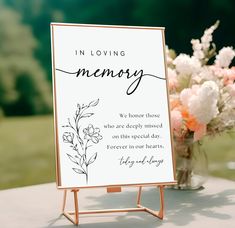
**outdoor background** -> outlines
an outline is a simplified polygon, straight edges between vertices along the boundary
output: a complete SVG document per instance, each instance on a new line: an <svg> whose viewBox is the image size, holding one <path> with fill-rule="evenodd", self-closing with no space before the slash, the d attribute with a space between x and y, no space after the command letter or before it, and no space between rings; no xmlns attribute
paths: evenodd
<svg viewBox="0 0 235 228"><path fill-rule="evenodd" d="M235 46L235 21L234 17L235 1L231 0L122 0L16 0L0 0L0 189L50 182L55 180L54 135L53 131L51 71L50 22L90 23L95 24L160 26L166 27L166 42L169 47L175 49L177 53L183 52L191 55L191 39L201 37L205 28L210 27L216 20L220 20L220 25L214 34L214 41L219 49L225 46ZM235 135L224 135L211 139L206 139L205 146L209 161L209 170L212 175L235 180Z"/></svg>

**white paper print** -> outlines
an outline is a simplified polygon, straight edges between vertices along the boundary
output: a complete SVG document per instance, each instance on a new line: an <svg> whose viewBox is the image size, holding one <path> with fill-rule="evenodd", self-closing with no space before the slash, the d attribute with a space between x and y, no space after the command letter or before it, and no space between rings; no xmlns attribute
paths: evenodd
<svg viewBox="0 0 235 228"><path fill-rule="evenodd" d="M80 187L118 185L162 183L174 181L171 140L164 57L163 29L136 27L121 27L66 24L60 24L52 23L52 38L54 101L54 109L56 118L55 127L57 134L57 154L60 177L60 187Z"/></svg>

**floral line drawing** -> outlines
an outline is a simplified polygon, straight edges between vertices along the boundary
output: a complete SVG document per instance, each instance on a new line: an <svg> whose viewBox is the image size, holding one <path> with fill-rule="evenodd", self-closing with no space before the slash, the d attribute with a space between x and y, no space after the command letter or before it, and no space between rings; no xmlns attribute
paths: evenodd
<svg viewBox="0 0 235 228"><path fill-rule="evenodd" d="M67 124L61 127L68 129L65 133L64 131L62 138L64 143L67 143L72 149L74 153L66 153L70 161L76 166L72 168L75 173L85 175L86 179L86 183L88 183L89 176L88 169L89 166L96 161L97 157L97 152L89 156L88 149L95 144L97 144L102 140L102 136L99 128L95 127L91 124L81 130L82 127L80 123L83 118L89 118L95 114L89 111L89 109L98 105L99 99L92 101L87 105L82 104L82 105L78 103L76 109L75 114L72 119L68 118Z"/></svg>

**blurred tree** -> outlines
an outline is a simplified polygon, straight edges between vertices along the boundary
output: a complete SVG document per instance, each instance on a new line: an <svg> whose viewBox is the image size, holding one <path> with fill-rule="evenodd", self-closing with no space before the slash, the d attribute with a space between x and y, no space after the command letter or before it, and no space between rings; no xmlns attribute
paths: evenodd
<svg viewBox="0 0 235 228"><path fill-rule="evenodd" d="M0 4L0 107L3 111L5 115L22 115L43 114L51 112L51 93L49 84L45 78L45 73L38 61L34 57L33 53L37 43L32 34L30 27L26 26L21 23L21 19L18 13L5 7Z"/></svg>
<svg viewBox="0 0 235 228"><path fill-rule="evenodd" d="M199 38L203 33L204 29L214 24L217 19L221 21L219 29L214 35L215 42L219 48L226 46L235 46L235 30L231 29L235 26L235 20L232 20L234 12L235 4L234 0L150 0L58 0L27 0L1 0L7 5L18 11L22 16L25 23L31 25L34 34L38 39L40 44L35 53L41 63L46 71L48 79L51 80L50 41L50 30L49 26L50 22L90 23L104 24L129 25L161 26L166 27L166 42L170 47L175 49L178 52L192 53L190 41L193 38Z"/></svg>
<svg viewBox="0 0 235 228"><path fill-rule="evenodd" d="M39 45L35 51L35 55L44 67L46 71L48 80L51 81L51 51L49 46L50 44L50 22L68 22L75 23L120 24L126 25L131 24L132 12L135 5L135 0L87 0L49 0L51 1L43 0L31 0L27 1L23 0L3 0L4 4L14 9L22 15L23 22L30 25L35 36L39 41Z"/></svg>
<svg viewBox="0 0 235 228"><path fill-rule="evenodd" d="M26 49L31 49L31 57L36 57L45 70L48 81L51 81L51 61L50 38L50 22L90 23L104 24L129 25L160 26L166 27L166 43L177 52L192 53L190 41L193 38L199 38L203 33L204 29L214 24L217 19L221 21L219 28L214 34L214 40L219 50L224 46L235 46L234 36L235 36L235 20L233 20L235 4L234 0L146 0L51 0L16 0L0 0L5 5L17 11L22 17L22 22L30 26L34 35L38 41L38 45ZM10 90L7 94L9 99L13 99L17 95L14 90ZM4 84L10 88L12 85L9 80ZM31 67L36 64L39 69L39 63L34 62ZM44 74L40 69L38 74ZM27 41L28 45L33 41ZM42 105L44 102L38 102ZM19 18L14 19L19 21ZM19 39L22 39L19 34Z"/></svg>

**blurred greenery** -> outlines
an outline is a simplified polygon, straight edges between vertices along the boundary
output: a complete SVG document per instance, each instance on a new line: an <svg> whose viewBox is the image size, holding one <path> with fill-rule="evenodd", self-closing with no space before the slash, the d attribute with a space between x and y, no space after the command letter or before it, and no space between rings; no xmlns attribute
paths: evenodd
<svg viewBox="0 0 235 228"><path fill-rule="evenodd" d="M6 118L0 123L0 137L1 141L0 148L0 189L36 184L55 181L54 137L53 132L53 120L52 116L40 116L38 117L28 117Z"/></svg>
<svg viewBox="0 0 235 228"><path fill-rule="evenodd" d="M235 46L235 22L234 18L235 0L229 0L107 0L27 0L0 0L0 115L11 116L45 114L52 112L51 70L50 27L50 22L92 23L97 24L130 25L159 26L166 27L166 43L177 52L191 53L190 39L195 38L200 38L204 30L217 20L221 22L219 28L213 36L218 50L224 46ZM18 117L4 118L0 123L0 134L1 138L0 151L0 189L31 184L42 183L55 180L54 175L54 142L51 116L40 116L38 117ZM234 137L230 139L227 135L223 135L205 143L208 154L211 173L213 175L235 180L235 171L228 169L227 162L235 160L234 148L235 144Z"/></svg>
<svg viewBox="0 0 235 228"><path fill-rule="evenodd" d="M3 110L5 115L13 115L38 114L49 113L51 110L51 93L48 82L46 81L45 72L33 55L34 50L37 42L33 36L30 27L21 24L19 15L12 10L1 7L0 10L0 84L0 106Z"/></svg>
<svg viewBox="0 0 235 228"><path fill-rule="evenodd" d="M203 143L206 153L208 157L208 163L209 173L210 175L228 179L235 181L235 131L231 134L225 133L218 136L212 138L210 137L206 138ZM232 164L229 168L229 163Z"/></svg>
<svg viewBox="0 0 235 228"><path fill-rule="evenodd" d="M53 134L53 116L39 116L37 117L28 117L6 118L1 122L0 129L0 136L1 140L0 149L0 172L1 176L0 181L0 189L9 188L55 181L54 135ZM231 161L235 161L235 155L234 151L235 143L235 135L231 136L227 134L222 135L212 139L207 139L204 144L204 147L208 156L209 162L210 174L216 176L230 179L235 181L235 169L228 169L227 163Z"/></svg>
<svg viewBox="0 0 235 228"><path fill-rule="evenodd" d="M216 19L221 21L219 29L214 33L214 40L219 49L225 46L235 46L235 20L231 20L234 16L235 0L132 0L57 0L16 0L0 0L0 106L6 115L22 115L43 114L51 111L51 92L49 89L51 82L50 24L50 22L65 22L82 23L132 25L159 26L166 27L166 43L172 48L179 52L191 53L191 47L190 40L193 38L200 38L203 33L204 29L215 23Z"/></svg>

